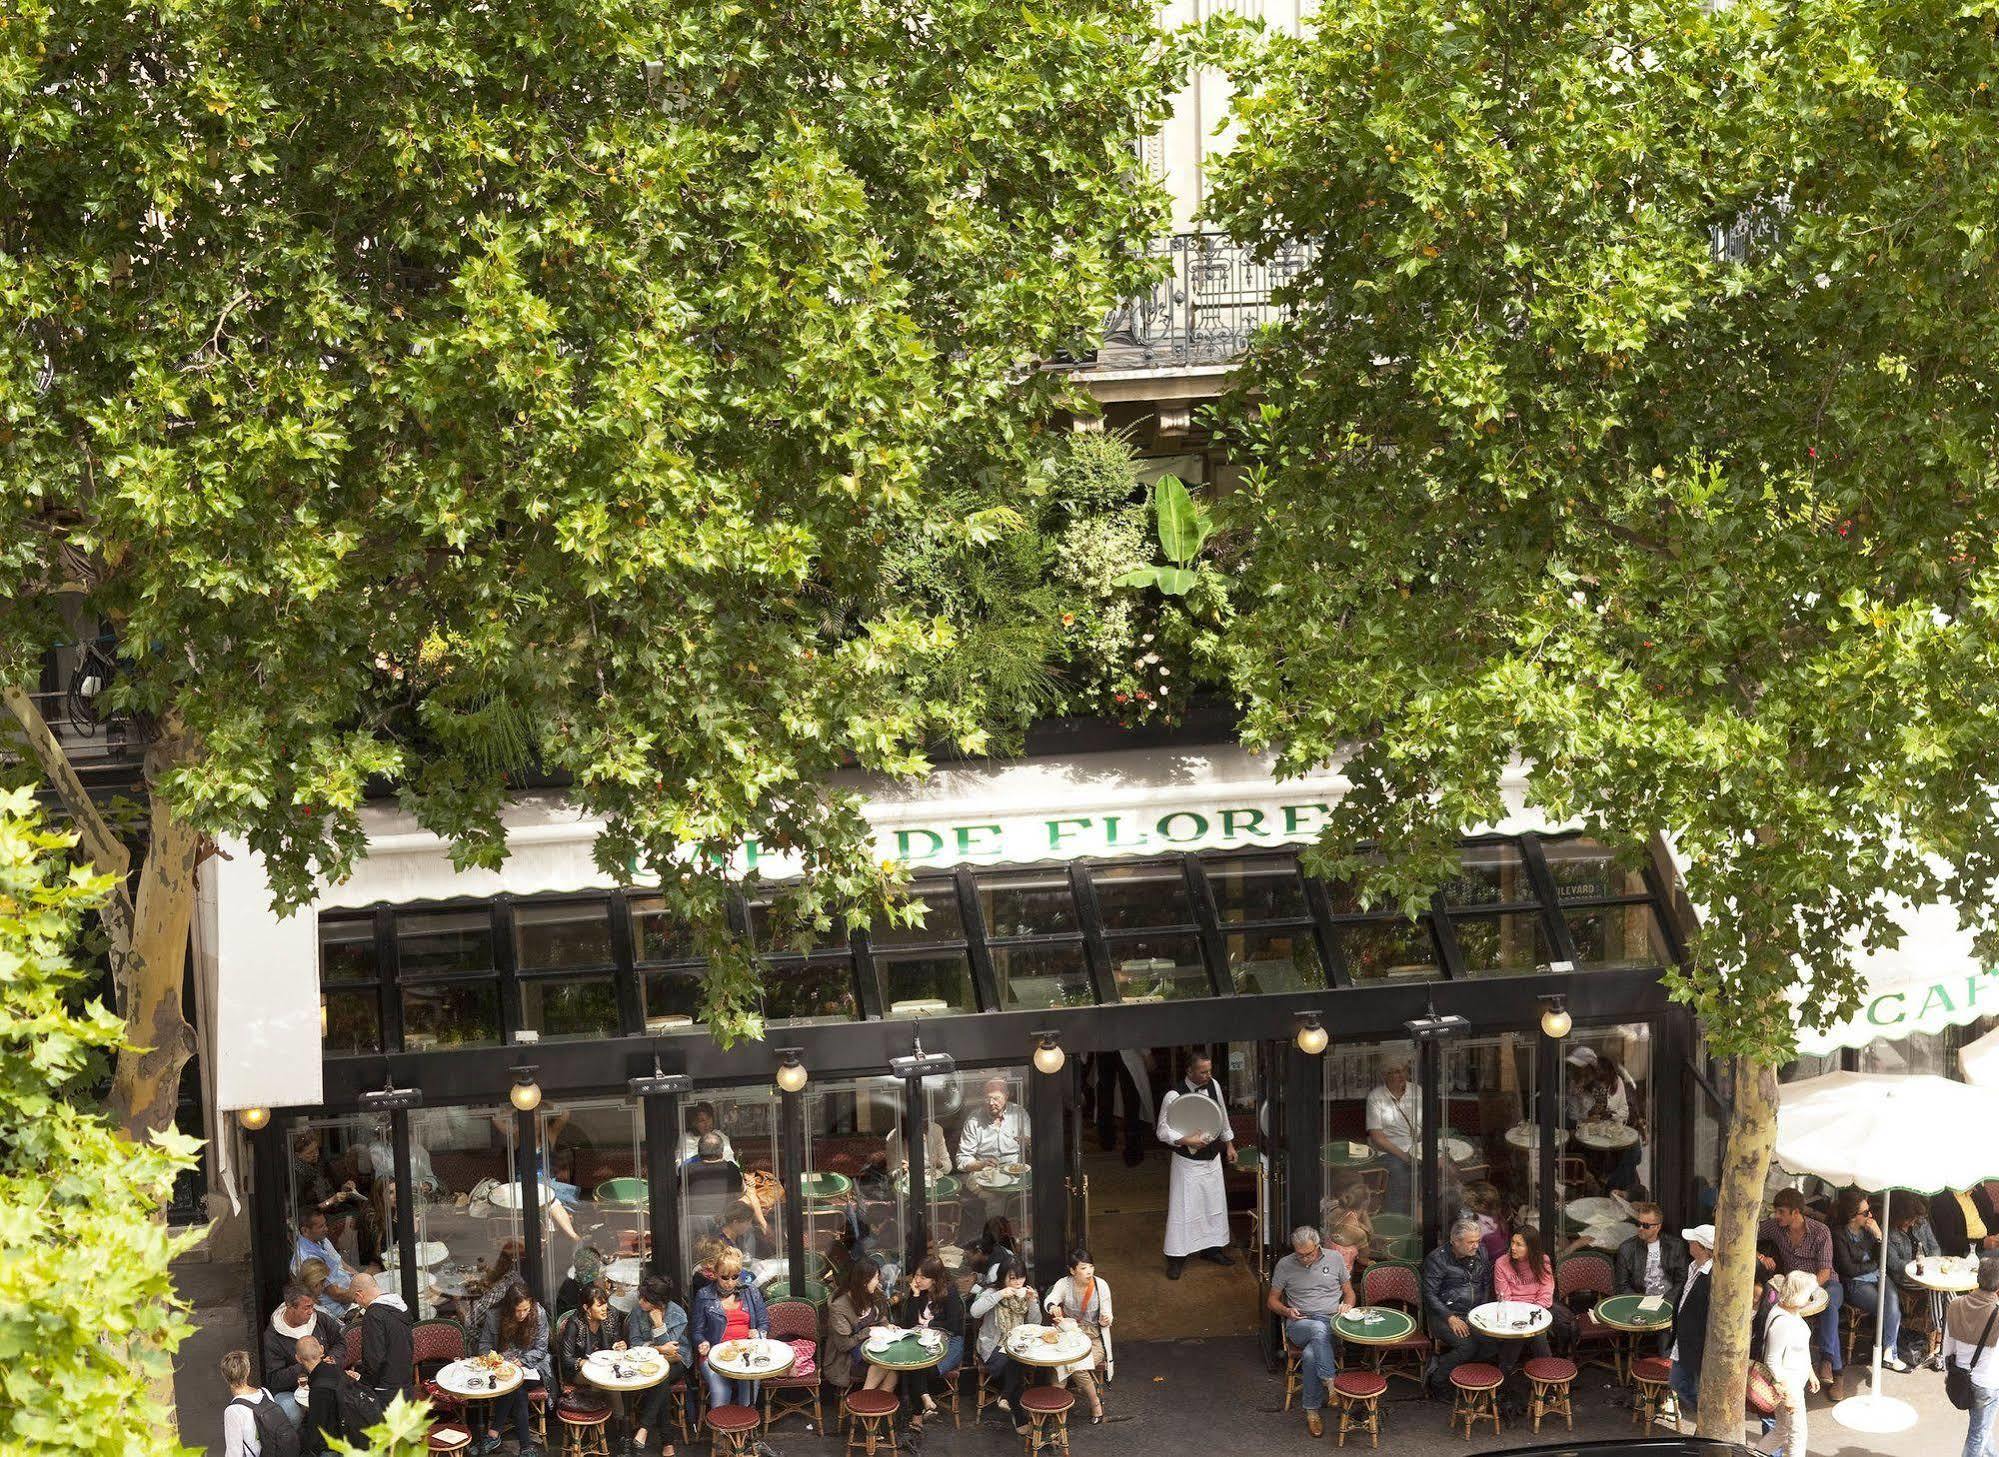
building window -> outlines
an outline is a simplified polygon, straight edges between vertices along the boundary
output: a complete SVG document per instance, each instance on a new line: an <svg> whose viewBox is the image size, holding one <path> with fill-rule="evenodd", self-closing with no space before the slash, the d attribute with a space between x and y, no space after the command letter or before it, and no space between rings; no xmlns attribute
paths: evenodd
<svg viewBox="0 0 1999 1457"><path fill-rule="evenodd" d="M1265 922L1309 917L1303 879L1295 855L1284 854L1222 858L1207 862L1204 866L1220 920L1224 924Z"/></svg>
<svg viewBox="0 0 1999 1457"><path fill-rule="evenodd" d="M1234 988L1238 994L1267 994L1320 989L1327 984L1315 929L1307 925L1287 928L1228 930L1225 938Z"/></svg>
<svg viewBox="0 0 1999 1457"><path fill-rule="evenodd" d="M1558 958L1552 948L1540 910L1484 916L1452 916L1452 925L1468 976L1477 977L1530 974Z"/></svg>
<svg viewBox="0 0 1999 1457"><path fill-rule="evenodd" d="M517 967L524 971L547 969L612 966L614 960L608 903L603 900L519 903L513 912Z"/></svg>
<svg viewBox="0 0 1999 1457"><path fill-rule="evenodd" d="M1443 900L1451 907L1479 907L1538 903L1539 897L1532 883L1521 847L1514 841L1477 842L1464 846L1461 853L1459 872L1440 887Z"/></svg>
<svg viewBox="0 0 1999 1457"><path fill-rule="evenodd" d="M834 956L772 958L763 968L764 1013L768 1021L819 1022L856 1020L859 1015L855 994L853 958L850 953Z"/></svg>
<svg viewBox="0 0 1999 1457"><path fill-rule="evenodd" d="M879 919L871 930L871 942L876 948L964 941L966 935L955 882L949 879L930 879L913 882L907 893L908 900L922 907L921 925L897 926Z"/></svg>
<svg viewBox="0 0 1999 1457"><path fill-rule="evenodd" d="M400 977L406 981L419 977L493 971L496 967L491 907L483 906L474 909L431 912L400 912L396 920Z"/></svg>
<svg viewBox="0 0 1999 1457"><path fill-rule="evenodd" d="M464 1046L494 1046L503 1041L497 981L444 982L402 986L401 993L405 1049L415 1051Z"/></svg>
<svg viewBox="0 0 1999 1457"><path fill-rule="evenodd" d="M1034 1010L1057 1007L1089 1006L1095 1001L1094 993L1082 943L1078 941L1043 945L992 946L991 953L1001 1010Z"/></svg>
<svg viewBox="0 0 1999 1457"><path fill-rule="evenodd" d="M882 952L874 958L883 988L885 1015L892 1018L974 1012L978 1011L968 954L964 949Z"/></svg>
<svg viewBox="0 0 1999 1457"><path fill-rule="evenodd" d="M1587 901L1650 896L1642 869L1633 865L1620 865L1615 850L1597 841L1576 837L1542 839L1541 848L1559 902Z"/></svg>
<svg viewBox="0 0 1999 1457"><path fill-rule="evenodd" d="M520 985L522 1029L535 1032L540 1040L554 1040L609 1037L618 1034L620 1022L615 978L611 977L539 977L523 978Z"/></svg>
<svg viewBox="0 0 1999 1457"><path fill-rule="evenodd" d="M1193 928L1196 919L1180 862L1094 865L1089 872L1094 886L1101 925L1108 931L1178 927Z"/></svg>
<svg viewBox="0 0 1999 1457"><path fill-rule="evenodd" d="M987 935L995 939L1080 932L1080 926L1066 868L1058 867L981 875L978 880L978 894Z"/></svg>
<svg viewBox="0 0 1999 1457"><path fill-rule="evenodd" d="M495 1045L504 1041L491 905L472 909L400 913L395 924L404 1048L412 1051L461 1046Z"/></svg>
<svg viewBox="0 0 1999 1457"><path fill-rule="evenodd" d="M376 950L373 914L353 916L325 916L319 923L322 1039L324 1050L330 1054L379 1053L382 1049L381 969Z"/></svg>
<svg viewBox="0 0 1999 1457"><path fill-rule="evenodd" d="M1356 983L1411 979L1435 979L1441 975L1440 959L1426 918L1385 920L1339 924L1336 933L1349 978Z"/></svg>

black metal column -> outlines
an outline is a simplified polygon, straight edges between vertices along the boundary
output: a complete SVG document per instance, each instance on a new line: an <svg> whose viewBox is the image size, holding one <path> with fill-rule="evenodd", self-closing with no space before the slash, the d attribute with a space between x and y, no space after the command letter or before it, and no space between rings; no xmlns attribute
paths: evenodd
<svg viewBox="0 0 1999 1457"><path fill-rule="evenodd" d="M392 1142L395 1183L393 1234L398 1252L401 1296L412 1318L418 1318L420 1313L415 1209L420 1194L413 1185L410 1117L407 1109L399 1108L391 1111Z"/></svg>
<svg viewBox="0 0 1999 1457"><path fill-rule="evenodd" d="M646 1151L647 1211L652 1240L650 1267L654 1274L670 1280L678 1288L685 1267L678 1214L679 1196L678 1132L681 1120L679 1095L671 1094L642 1098Z"/></svg>
<svg viewBox="0 0 1999 1457"><path fill-rule="evenodd" d="M805 1299L807 1271L805 1244L806 1228L802 1180L806 1163L802 1094L779 1089L780 1168L783 1184L790 1191L784 1201L783 1215L788 1252L789 1288L795 1298Z"/></svg>
<svg viewBox="0 0 1999 1457"><path fill-rule="evenodd" d="M1558 1197L1557 1182L1559 1122L1562 1105L1561 1073L1562 1041L1536 1031L1530 1034L1534 1039L1535 1075L1538 1102L1534 1124L1538 1131L1538 1145L1528 1156L1536 1160L1540 1228L1545 1231L1549 1248L1559 1248L1559 1212L1562 1202Z"/></svg>
<svg viewBox="0 0 1999 1457"><path fill-rule="evenodd" d="M261 1323L276 1309L289 1276L290 1261L294 1247L288 1205L288 1158L284 1134L275 1115L270 1123L249 1135L251 1216L251 1266L255 1305L254 1320ZM262 1338L252 1342L262 1377Z"/></svg>
<svg viewBox="0 0 1999 1457"><path fill-rule="evenodd" d="M1026 1098L1031 1140L1032 1200L1030 1211L1033 1233L1035 1284L1044 1290L1062 1275L1066 1266L1065 1247L1068 1237L1068 1193L1061 1174L1067 1168L1064 1139L1068 1100L1072 1097L1073 1079L1060 1074L1051 1077L1030 1066Z"/></svg>
<svg viewBox="0 0 1999 1457"><path fill-rule="evenodd" d="M904 1270L913 1271L927 1254L929 1242L927 1148L927 1116L921 1076L903 1078L903 1105L901 1121L905 1162L905 1225Z"/></svg>
<svg viewBox="0 0 1999 1457"><path fill-rule="evenodd" d="M1304 1225L1318 1226L1320 1205L1324 1197L1324 1168L1321 1153L1321 1106L1323 1095L1323 1056L1311 1057L1298 1050L1294 1042L1288 1043L1282 1064L1285 1084L1283 1100L1282 1156L1286 1159L1287 1200L1283 1215L1288 1228L1269 1232L1269 1244L1281 1250L1287 1248L1289 1229ZM1266 1150L1267 1158L1277 1151Z"/></svg>
<svg viewBox="0 0 1999 1457"><path fill-rule="evenodd" d="M1421 1194L1420 1214L1424 1236L1420 1246L1426 1250L1434 1247L1449 1234L1444 1227L1445 1213L1442 1208L1442 1188L1438 1173L1441 1144L1440 1127L1445 1102L1442 1096L1443 1055L1439 1039L1425 1036L1417 1041L1416 1058L1418 1066L1421 1137L1417 1153Z"/></svg>
<svg viewBox="0 0 1999 1457"><path fill-rule="evenodd" d="M533 1113L515 1110L515 1155L520 1207L522 1211L523 1266L525 1283L539 1302L545 1289L542 1202L544 1195L539 1175L544 1152L540 1147L537 1121Z"/></svg>

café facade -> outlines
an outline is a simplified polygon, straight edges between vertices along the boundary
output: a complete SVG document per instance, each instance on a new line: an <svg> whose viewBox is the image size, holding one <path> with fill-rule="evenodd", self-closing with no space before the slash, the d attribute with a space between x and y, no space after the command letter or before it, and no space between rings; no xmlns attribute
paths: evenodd
<svg viewBox="0 0 1999 1457"><path fill-rule="evenodd" d="M1418 1254L1470 1193L1573 1237L1582 1201L1648 1193L1689 1219L1714 1177L1717 1117L1689 1014L1668 999L1660 974L1684 955L1684 904L1661 846L1625 856L1525 809L1463 840L1459 872L1412 918L1305 873L1299 857L1346 786L1334 769L1279 781L1268 760L1223 742L1117 747L941 768L918 784L860 784L881 853L907 864L924 924L860 932L803 953L767 943L769 891L789 870L782 856L747 847L733 919L762 957L767 1036L723 1046L699 1023L702 964L656 894L597 865L597 823L557 793L523 795L506 811L510 856L498 870L454 871L447 847L389 804L368 810L369 849L350 877L287 918L273 914L256 857L239 845L209 863L197 936L215 1106L247 1127L226 1171L247 1205L258 1308L271 1308L288 1273L297 1210L332 1193L346 1257L388 1265L413 1310L463 1315L496 1278L517 1277L553 1304L584 1245L604 1256L622 1287L649 1265L683 1285L717 1231L752 1254L767 1292L823 1298L830 1270L855 1246L897 1264L962 1243L1004 1216L1044 1282L1091 1232L1090 1165L1105 1109L1145 1121L1191 1047L1211 1051L1244 1160L1229 1177L1238 1238L1261 1257L1337 1197L1370 1194L1395 1253ZM743 1185L718 1186L694 1157L701 1132L718 1132ZM1379 1103L1394 1070L1407 1070L1407 1094ZM1003 1151L970 1169L974 1147Z"/></svg>

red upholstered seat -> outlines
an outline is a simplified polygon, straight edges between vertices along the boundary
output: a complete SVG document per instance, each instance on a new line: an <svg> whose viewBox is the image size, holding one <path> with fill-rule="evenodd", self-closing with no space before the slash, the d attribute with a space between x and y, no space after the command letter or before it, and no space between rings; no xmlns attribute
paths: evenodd
<svg viewBox="0 0 1999 1457"><path fill-rule="evenodd" d="M1457 1367L1450 1373L1450 1380L1454 1386L1470 1390L1483 1390L1499 1386L1503 1383L1503 1374L1497 1366L1481 1362L1468 1362Z"/></svg>
<svg viewBox="0 0 1999 1457"><path fill-rule="evenodd" d="M1578 1375L1578 1369L1574 1363L1566 1359L1554 1357L1539 1357L1528 1360L1523 1367L1524 1374L1531 1379L1546 1381L1574 1381Z"/></svg>
<svg viewBox="0 0 1999 1457"><path fill-rule="evenodd" d="M718 1432L729 1433L747 1432L761 1425L761 1417L755 1409L738 1405L726 1405L709 1409L706 1418L707 1425Z"/></svg>
<svg viewBox="0 0 1999 1457"><path fill-rule="evenodd" d="M893 1393L880 1390L852 1390L846 1395L845 1404L848 1411L855 1416L876 1417L892 1415L899 1408L899 1400Z"/></svg>
<svg viewBox="0 0 1999 1457"><path fill-rule="evenodd" d="M582 1425L600 1423L608 1418L610 1411L609 1404L591 1394L564 1394L558 1403L557 1412L560 1419L571 1424Z"/></svg>
<svg viewBox="0 0 1999 1457"><path fill-rule="evenodd" d="M1019 1403L1026 1411L1053 1414L1066 1412L1073 1407L1075 1398L1065 1387L1051 1386L1033 1386L1023 1391Z"/></svg>
<svg viewBox="0 0 1999 1457"><path fill-rule="evenodd" d="M1379 1396L1387 1390L1387 1379L1377 1373L1364 1371L1342 1371L1334 1378L1333 1391L1340 1396L1365 1399Z"/></svg>
<svg viewBox="0 0 1999 1457"><path fill-rule="evenodd" d="M1633 1380L1664 1383L1670 1380L1670 1362L1665 1358L1654 1355L1635 1359L1630 1366Z"/></svg>

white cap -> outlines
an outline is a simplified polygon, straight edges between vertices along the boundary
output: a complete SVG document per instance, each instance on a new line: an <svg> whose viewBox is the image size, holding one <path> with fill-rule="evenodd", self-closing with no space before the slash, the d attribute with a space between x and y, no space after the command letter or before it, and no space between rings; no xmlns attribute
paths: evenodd
<svg viewBox="0 0 1999 1457"><path fill-rule="evenodd" d="M1569 1065L1582 1066L1591 1065L1597 1063L1598 1057L1594 1050L1586 1046L1577 1046L1567 1054L1566 1061Z"/></svg>
<svg viewBox="0 0 1999 1457"><path fill-rule="evenodd" d="M1690 1244L1697 1243L1712 1251L1716 1245L1716 1232L1713 1224L1702 1224L1681 1231L1681 1239Z"/></svg>

